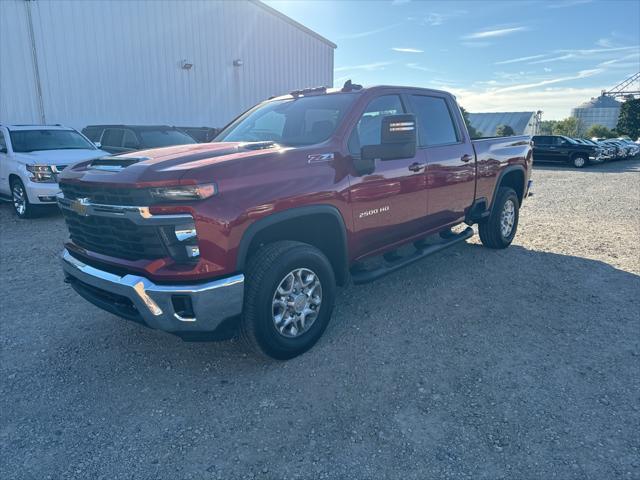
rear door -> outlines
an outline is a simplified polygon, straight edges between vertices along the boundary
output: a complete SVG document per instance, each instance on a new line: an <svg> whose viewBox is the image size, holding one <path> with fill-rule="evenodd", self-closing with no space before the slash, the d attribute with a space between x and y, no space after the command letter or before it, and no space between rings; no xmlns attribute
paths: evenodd
<svg viewBox="0 0 640 480"><path fill-rule="evenodd" d="M547 161L552 160L552 142L554 137L548 136L536 136L532 138L534 142L533 153L533 157L534 161Z"/></svg>
<svg viewBox="0 0 640 480"><path fill-rule="evenodd" d="M417 235L423 231L427 205L425 184L424 165L417 153L416 157L390 160L376 160L371 174L355 175L350 178L350 191L349 196L353 210L355 256L372 253L377 250ZM365 145L378 145L381 141L382 120L385 116L406 113L406 108L399 94L385 94L370 100L350 134L348 145L350 156L356 159L360 157L360 148Z"/></svg>
<svg viewBox="0 0 640 480"><path fill-rule="evenodd" d="M434 93L409 95L412 111L416 115L418 130L418 150L426 162L427 202L426 228L431 230L461 222L474 200L476 167L474 150L470 140L466 138L462 127L453 113L457 107L448 96L441 96Z"/></svg>

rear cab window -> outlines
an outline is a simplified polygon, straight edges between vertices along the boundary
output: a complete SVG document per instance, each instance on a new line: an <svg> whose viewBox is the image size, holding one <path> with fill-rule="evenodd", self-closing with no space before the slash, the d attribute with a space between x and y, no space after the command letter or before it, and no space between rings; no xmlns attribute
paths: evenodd
<svg viewBox="0 0 640 480"><path fill-rule="evenodd" d="M428 147L455 144L461 142L461 135L457 127L450 109L445 98L441 97L428 95L412 94L410 98L412 108L416 117L418 128L418 143L420 147Z"/></svg>

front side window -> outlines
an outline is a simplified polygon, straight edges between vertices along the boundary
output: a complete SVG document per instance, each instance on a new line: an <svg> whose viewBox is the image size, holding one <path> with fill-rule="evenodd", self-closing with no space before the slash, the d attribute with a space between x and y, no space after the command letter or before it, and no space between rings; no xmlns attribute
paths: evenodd
<svg viewBox="0 0 640 480"><path fill-rule="evenodd" d="M162 147L197 143L192 137L182 131L170 129L162 129L154 130L148 129L150 130L140 130L139 132L144 148L158 148Z"/></svg>
<svg viewBox="0 0 640 480"><path fill-rule="evenodd" d="M420 146L434 146L458 143L460 140L453 118L444 98L422 95L411 95L411 103L415 112L417 121Z"/></svg>
<svg viewBox="0 0 640 480"><path fill-rule="evenodd" d="M129 130L125 130L124 132L123 141L123 147L126 148L135 149L139 148L139 143L133 131Z"/></svg>
<svg viewBox="0 0 640 480"><path fill-rule="evenodd" d="M122 142L124 131L121 129L106 129L102 136L101 142L102 146L111 147L122 147Z"/></svg>
<svg viewBox="0 0 640 480"><path fill-rule="evenodd" d="M51 150L76 149L96 149L96 147L83 136L77 132L72 130L44 129L37 129L33 130L17 130L9 132L14 152L27 152Z"/></svg>
<svg viewBox="0 0 640 480"><path fill-rule="evenodd" d="M371 145L379 145L381 141L382 118L386 116L406 113L399 95L383 95L370 101L351 134L348 144L350 153L355 155L359 154L362 146Z"/></svg>
<svg viewBox="0 0 640 480"><path fill-rule="evenodd" d="M5 139L4 134L1 130L0 132L0 152L6 153L7 151L7 145Z"/></svg>
<svg viewBox="0 0 640 480"><path fill-rule="evenodd" d="M355 97L352 93L340 93L270 101L257 106L240 117L227 127L214 140L218 142L242 142L273 141L286 146L300 146L317 144L326 141L334 133Z"/></svg>

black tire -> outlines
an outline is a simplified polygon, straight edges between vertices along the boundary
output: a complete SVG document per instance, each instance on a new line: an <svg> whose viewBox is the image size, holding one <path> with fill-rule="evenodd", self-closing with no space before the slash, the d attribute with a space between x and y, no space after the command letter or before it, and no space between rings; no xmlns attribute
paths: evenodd
<svg viewBox="0 0 640 480"><path fill-rule="evenodd" d="M293 358L309 350L319 339L329 323L334 304L336 285L334 273L330 263L324 254L316 248L307 244L291 241L278 241L260 248L250 259L245 273L246 277L243 313L240 328L242 338L257 353L281 360ZM273 315L273 303L276 290L285 277L291 272L300 268L310 269L317 277L321 286L322 298L317 315L306 331L293 338L287 337L280 333L276 327Z"/></svg>
<svg viewBox="0 0 640 480"><path fill-rule="evenodd" d="M503 249L509 246L513 240L517 230L519 215L519 201L516 193L512 188L506 187L500 187L497 193L496 198L489 217L479 225L479 233L482 244L486 247L494 249ZM513 202L514 210L514 216L511 230L508 235L504 235L501 227L502 213L508 201Z"/></svg>
<svg viewBox="0 0 640 480"><path fill-rule="evenodd" d="M576 168L583 168L588 165L589 161L587 157L583 154L579 154L574 156L571 160L571 165Z"/></svg>
<svg viewBox="0 0 640 480"><path fill-rule="evenodd" d="M11 202L14 211L17 216L22 219L32 218L36 216L38 212L37 207L29 202L28 195L23 183L19 178L13 178L10 183L11 189ZM17 197L22 196L23 203L19 203Z"/></svg>

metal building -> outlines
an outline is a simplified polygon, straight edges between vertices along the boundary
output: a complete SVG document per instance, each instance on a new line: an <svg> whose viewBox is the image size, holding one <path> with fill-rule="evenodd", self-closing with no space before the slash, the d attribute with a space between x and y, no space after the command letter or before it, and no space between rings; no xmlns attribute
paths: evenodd
<svg viewBox="0 0 640 480"><path fill-rule="evenodd" d="M485 137L494 136L499 125L507 125L511 127L516 135L537 135L539 128L541 112L491 112L489 113L469 113L469 120L472 126Z"/></svg>
<svg viewBox="0 0 640 480"><path fill-rule="evenodd" d="M610 97L611 96L602 95L592 99L571 110L571 116L578 118L582 122L585 129L595 124L602 125L610 129L616 128L621 106L621 103Z"/></svg>
<svg viewBox="0 0 640 480"><path fill-rule="evenodd" d="M181 1L177 0L159 1L131 0L124 2L101 0L86 2L70 0L1 0L0 8L0 123L60 123L78 128L91 124L125 123L220 127L257 102L272 96L307 87L333 84L333 63L335 44L257 0L218 1L210 0Z"/></svg>

